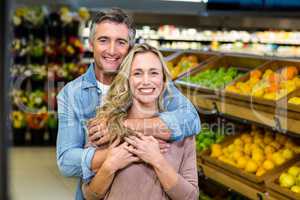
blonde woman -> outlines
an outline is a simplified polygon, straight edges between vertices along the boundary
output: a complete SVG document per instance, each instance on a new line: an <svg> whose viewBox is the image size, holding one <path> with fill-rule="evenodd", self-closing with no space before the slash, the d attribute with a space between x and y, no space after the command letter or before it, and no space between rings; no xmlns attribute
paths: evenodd
<svg viewBox="0 0 300 200"><path fill-rule="evenodd" d="M162 100L164 95L170 93L167 83L170 81L169 74L160 52L154 48L146 44L134 46L121 65L120 71L112 83L104 104L98 111L96 118L100 121L105 120L107 125L111 143L106 157L102 165L92 180L87 184L83 184L83 189L86 199L141 200L151 199L155 200L168 199L180 200L189 199L187 200L197 199L198 195L198 185L196 163L195 144L194 137L188 137L181 141L171 143L169 151L163 155L160 151L158 142L153 136L145 136L124 127L123 120L130 118L150 118L155 116L160 112L164 110Z"/></svg>

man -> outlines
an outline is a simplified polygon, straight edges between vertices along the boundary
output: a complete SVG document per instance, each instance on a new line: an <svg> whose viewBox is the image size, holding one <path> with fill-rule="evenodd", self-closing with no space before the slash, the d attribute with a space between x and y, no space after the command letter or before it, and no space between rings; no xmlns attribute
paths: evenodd
<svg viewBox="0 0 300 200"><path fill-rule="evenodd" d="M62 174L66 176L75 176L79 177L84 181L90 180L101 165L106 157L107 150L99 150L94 147L84 148L87 142L87 131L91 136L89 140L99 145L104 144L107 140L105 129L97 124L91 123L88 131L86 125L86 121L94 117L96 111L96 107L101 105L103 98L106 94L111 83L117 72L120 65L130 49L134 44L135 30L131 19L121 9L112 9L105 12L99 12L93 20L90 32L90 42L94 56L94 63L89 68L86 73L66 85L57 96L59 125L57 143L57 160L58 166ZM165 96L164 103L168 111L158 114L158 116L150 119L142 119L126 120L125 125L137 131L142 132L147 135L152 135L157 138L174 141L179 140L187 136L194 135L200 131L200 122L198 114L192 104L170 82L173 94L172 98ZM76 199L84 199L79 184L76 194Z"/></svg>

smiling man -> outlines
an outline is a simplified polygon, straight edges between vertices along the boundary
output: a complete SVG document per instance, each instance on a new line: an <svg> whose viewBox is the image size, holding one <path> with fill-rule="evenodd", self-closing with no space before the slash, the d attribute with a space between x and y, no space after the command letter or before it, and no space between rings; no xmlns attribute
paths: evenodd
<svg viewBox="0 0 300 200"><path fill-rule="evenodd" d="M60 92L57 97L58 105L58 116L59 122L57 144L57 162L59 169L63 175L79 177L80 181L76 194L76 199L83 199L81 188L81 181L87 182L93 177L106 158L107 149L98 149L94 146L85 148L86 143L90 140L95 144L100 145L108 142L107 138L108 133L98 124L92 124L91 127L86 127L86 122L95 116L97 107L101 105L106 94L122 62L134 44L135 30L131 18L120 9L110 9L110 10L98 12L93 19L90 32L90 43L93 51L94 61L90 66L86 73L66 85ZM131 119L124 122L126 126L136 131L142 132L146 135L152 135L156 138L168 141L180 140L188 136L196 134L200 131L200 122L198 114L193 106L176 88L173 83L169 83L172 90L172 97L168 96L164 96L164 102L165 112L160 113L155 117L144 119ZM91 137L87 139L89 133Z"/></svg>

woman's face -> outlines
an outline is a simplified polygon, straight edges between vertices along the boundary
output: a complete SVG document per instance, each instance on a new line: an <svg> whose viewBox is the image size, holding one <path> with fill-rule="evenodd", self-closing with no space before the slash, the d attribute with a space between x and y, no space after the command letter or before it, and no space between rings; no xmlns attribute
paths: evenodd
<svg viewBox="0 0 300 200"><path fill-rule="evenodd" d="M156 102L163 89L163 73L162 64L160 61L159 57L155 54L151 52L147 52L143 53L139 53L135 54L132 64L129 81L130 87L133 94L133 98L143 104L151 104Z"/></svg>

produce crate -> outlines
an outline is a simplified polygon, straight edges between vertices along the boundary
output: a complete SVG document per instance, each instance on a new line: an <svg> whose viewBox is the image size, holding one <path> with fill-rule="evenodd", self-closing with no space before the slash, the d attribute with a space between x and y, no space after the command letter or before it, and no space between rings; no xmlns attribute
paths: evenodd
<svg viewBox="0 0 300 200"><path fill-rule="evenodd" d="M193 69L197 67L199 67L210 61L212 59L216 58L218 54L214 53L203 52L195 51L181 51L183 52L178 52L165 58L165 61L168 62L173 63L173 68L171 67L173 70L175 67L180 61L183 57L187 56L192 55L196 57L198 61L198 64L192 67L182 70L181 69L179 74L175 73L176 75L171 79L175 80L181 77L188 72ZM172 70L170 70L170 71L172 75Z"/></svg>
<svg viewBox="0 0 300 200"><path fill-rule="evenodd" d="M220 95L220 92L223 88L214 89L203 86L196 84L187 82L182 80L184 77L193 76L200 73L207 71L205 70L214 69L218 69L222 67L226 69L230 68L228 67L233 67L237 68L238 72L242 72L246 73L253 69L258 67L267 62L266 61L265 59L256 58L251 56L245 57L244 55L243 57L239 56L224 56L220 57L220 55L218 58L211 60L206 64L198 67L192 70L188 73L187 73L175 82L179 86L185 87L193 91L201 93L204 93Z"/></svg>
<svg viewBox="0 0 300 200"><path fill-rule="evenodd" d="M278 105L284 109L288 109L288 110L296 112L300 112L300 105L295 104L287 102L293 97L299 97L300 99L300 89L296 89L296 90L287 95L287 97L286 98L282 98L279 102Z"/></svg>
<svg viewBox="0 0 300 200"><path fill-rule="evenodd" d="M261 104L274 107L280 102L284 101L284 99L288 96L284 96L276 100L267 99L263 97L259 97L248 95L240 94L229 91L224 90L225 96L228 97L236 99L245 101L256 104ZM287 66L293 66L297 67L298 71L300 71L300 62L284 60L285 61L273 60L275 61L270 61L262 65L258 68L257 69L259 70L263 73L268 69L275 71L279 70ZM250 79L250 73L246 74L248 75L239 78L234 81L227 86L234 85L238 82L245 82Z"/></svg>
<svg viewBox="0 0 300 200"><path fill-rule="evenodd" d="M288 199L300 199L300 194L295 193L286 188L281 187L278 182L278 180L282 172L283 174L284 170L280 170L282 171L279 171L275 174L267 179L266 183L266 187L267 191L272 197L276 197L281 200ZM296 162L298 163L291 164L287 166L286 166L285 170L293 165L300 166L300 161Z"/></svg>
<svg viewBox="0 0 300 200"><path fill-rule="evenodd" d="M273 169L268 171L264 174L261 176L256 176L255 174L249 173L246 172L238 168L223 162L217 159L210 156L212 150L208 149L201 153L202 162L205 164L206 163L222 169L226 171L236 178L245 180L248 184L256 185L258 184L262 187L265 181L276 173L283 170L284 169L292 164L296 162L300 159L299 155L295 155L294 158L291 159L279 166L277 166ZM224 139L221 143L222 147L227 146L233 142L239 135L235 135L233 136L229 136Z"/></svg>

